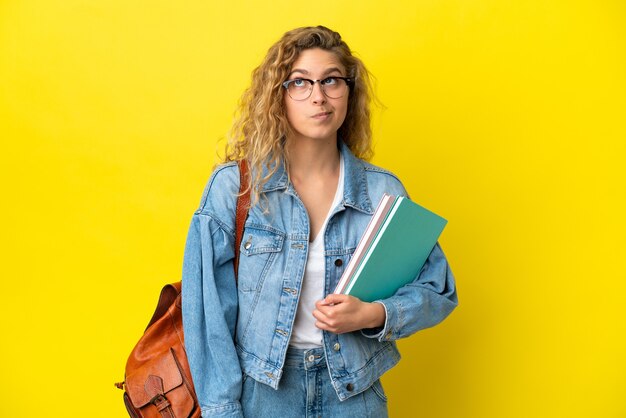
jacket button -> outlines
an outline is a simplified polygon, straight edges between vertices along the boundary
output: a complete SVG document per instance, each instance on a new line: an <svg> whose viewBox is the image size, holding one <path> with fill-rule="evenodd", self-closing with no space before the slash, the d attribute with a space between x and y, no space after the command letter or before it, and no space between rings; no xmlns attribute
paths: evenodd
<svg viewBox="0 0 626 418"><path fill-rule="evenodd" d="M343 262L342 259L336 259L334 263L335 265L335 266L339 267L342 266Z"/></svg>
<svg viewBox="0 0 626 418"><path fill-rule="evenodd" d="M354 387L352 383L348 383L346 386L347 391L351 392L352 390L353 392Z"/></svg>
<svg viewBox="0 0 626 418"><path fill-rule="evenodd" d="M339 351L341 347L339 343L335 343L333 346L333 350L335 351Z"/></svg>

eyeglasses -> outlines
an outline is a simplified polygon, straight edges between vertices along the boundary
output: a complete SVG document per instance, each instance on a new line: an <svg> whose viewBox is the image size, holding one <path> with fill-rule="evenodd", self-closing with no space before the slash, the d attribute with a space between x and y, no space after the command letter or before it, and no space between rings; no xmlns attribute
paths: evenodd
<svg viewBox="0 0 626 418"><path fill-rule="evenodd" d="M292 80L288 80L282 83L283 86L287 91L291 99L298 101L306 100L311 96L314 84L319 82L322 91L327 98L337 99L342 97L347 91L349 86L352 87L355 79L345 77L333 76L320 80L312 80L304 78L297 78Z"/></svg>

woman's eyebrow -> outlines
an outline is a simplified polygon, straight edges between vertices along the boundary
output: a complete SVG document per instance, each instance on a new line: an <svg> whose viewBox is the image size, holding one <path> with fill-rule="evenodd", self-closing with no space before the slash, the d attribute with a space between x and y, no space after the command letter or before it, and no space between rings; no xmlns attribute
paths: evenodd
<svg viewBox="0 0 626 418"><path fill-rule="evenodd" d="M327 69L323 74L324 76L330 74L334 72L336 72L340 74L342 74L342 73L340 69L336 67L334 67Z"/></svg>
<svg viewBox="0 0 626 418"><path fill-rule="evenodd" d="M325 70L322 75L323 76L336 72L340 74L342 74L341 70L336 67L332 67ZM290 72L289 77L290 77L295 73L301 73L307 75L311 74L308 71L304 69L300 69L296 68L297 69L294 69Z"/></svg>
<svg viewBox="0 0 626 418"><path fill-rule="evenodd" d="M302 69L298 69L296 68L291 71L289 75L290 76L297 72L304 74L308 74L310 73L306 70Z"/></svg>

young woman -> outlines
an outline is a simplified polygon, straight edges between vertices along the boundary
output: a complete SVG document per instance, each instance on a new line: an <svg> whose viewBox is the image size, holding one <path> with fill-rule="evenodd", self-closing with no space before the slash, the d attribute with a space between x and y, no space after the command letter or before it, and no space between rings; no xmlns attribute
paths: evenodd
<svg viewBox="0 0 626 418"><path fill-rule="evenodd" d="M364 161L371 156L371 137L369 113L370 87L367 70L337 33L320 26L300 28L287 33L270 49L262 64L253 73L251 87L244 93L223 164L213 172L190 226L183 268L183 319L186 349L203 416L236 417L382 417L387 416L386 397L378 379L401 359L394 341L439 323L458 305L453 275L437 243L418 277L390 298L367 304L352 296L331 294L383 194L406 195L404 187L393 174ZM241 244L235 242L235 208L239 185L238 159L247 159L251 172L251 204ZM241 245L237 287L234 278L234 245Z"/></svg>

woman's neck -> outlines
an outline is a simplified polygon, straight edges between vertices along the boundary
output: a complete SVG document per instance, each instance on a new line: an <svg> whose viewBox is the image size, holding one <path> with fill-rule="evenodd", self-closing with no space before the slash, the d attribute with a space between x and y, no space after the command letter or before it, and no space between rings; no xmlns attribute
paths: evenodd
<svg viewBox="0 0 626 418"><path fill-rule="evenodd" d="M305 140L300 139L286 142L286 148L289 164L289 172L292 180L302 180L308 177L315 176L325 176L330 174L338 173L340 162L337 140L317 140L309 139Z"/></svg>

